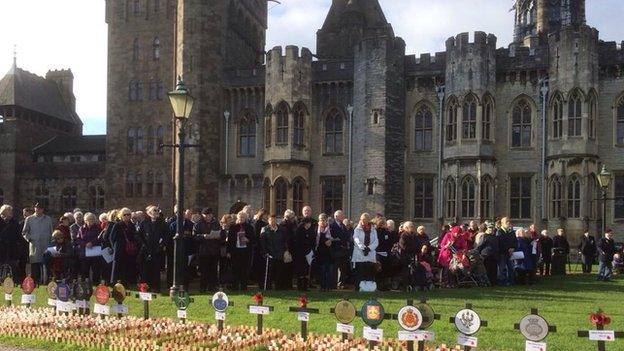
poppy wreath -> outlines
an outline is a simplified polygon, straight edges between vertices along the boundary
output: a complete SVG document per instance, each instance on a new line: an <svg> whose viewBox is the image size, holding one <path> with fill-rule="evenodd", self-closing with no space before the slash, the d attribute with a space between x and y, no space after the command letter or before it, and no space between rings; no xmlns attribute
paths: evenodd
<svg viewBox="0 0 624 351"><path fill-rule="evenodd" d="M597 310L599 311L593 312L589 315L589 319L592 324L596 326L600 325L605 326L610 324L611 320L610 316L606 315L601 309Z"/></svg>

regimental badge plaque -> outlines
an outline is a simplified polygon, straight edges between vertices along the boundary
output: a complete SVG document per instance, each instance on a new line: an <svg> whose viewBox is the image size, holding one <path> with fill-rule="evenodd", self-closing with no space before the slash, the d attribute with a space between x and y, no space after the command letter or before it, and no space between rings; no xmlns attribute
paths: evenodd
<svg viewBox="0 0 624 351"><path fill-rule="evenodd" d="M57 284L55 281L51 281L47 286L47 290L48 296L49 299L56 300L57 298L56 294Z"/></svg>
<svg viewBox="0 0 624 351"><path fill-rule="evenodd" d="M459 332L465 335L472 335L476 334L479 330L481 326L481 319L479 315L475 311L471 309L461 309L455 316L454 324Z"/></svg>
<svg viewBox="0 0 624 351"><path fill-rule="evenodd" d="M217 293L213 295L211 302L212 305L216 312L218 312L222 313L226 311L229 306L229 299L227 295L223 292L217 292Z"/></svg>
<svg viewBox="0 0 624 351"><path fill-rule="evenodd" d="M10 277L6 277L3 283L3 289L5 293L5 294L9 295L13 293L14 287L14 282L12 278Z"/></svg>
<svg viewBox="0 0 624 351"><path fill-rule="evenodd" d="M369 300L363 305L360 313L363 320L366 325L372 328L379 326L383 321L385 316L385 312L384 308L382 304L376 300Z"/></svg>
<svg viewBox="0 0 624 351"><path fill-rule="evenodd" d="M415 331L419 329L422 325L423 319L421 312L414 306L405 306L399 310L397 317L399 324L404 330L409 331Z"/></svg>
<svg viewBox="0 0 624 351"><path fill-rule="evenodd" d="M544 340L548 336L549 332L549 325L546 320L542 317L533 313L522 318L519 324L519 329L522 334L527 340L537 342Z"/></svg>
<svg viewBox="0 0 624 351"><path fill-rule="evenodd" d="M101 305L106 305L108 302L110 298L110 292L107 286L103 284L101 284L96 288L95 293L95 295L97 303Z"/></svg>
<svg viewBox="0 0 624 351"><path fill-rule="evenodd" d="M422 329L426 329L430 328L433 324L435 320L435 313L432 307L428 304L423 302L416 305L415 306L419 311L421 314L422 318L422 322L420 328Z"/></svg>
<svg viewBox="0 0 624 351"><path fill-rule="evenodd" d="M62 282L57 284L56 283L56 288L54 292L55 298L63 302L68 302L71 294L71 290L68 284Z"/></svg>
<svg viewBox="0 0 624 351"><path fill-rule="evenodd" d="M127 295L126 290L124 286L120 281L113 286L112 296L117 303L118 304L123 304L124 300L125 300Z"/></svg>
<svg viewBox="0 0 624 351"><path fill-rule="evenodd" d="M173 301L178 310L186 310L190 304L191 299L188 292L184 290L180 290L175 293L173 297Z"/></svg>
<svg viewBox="0 0 624 351"><path fill-rule="evenodd" d="M342 300L337 303L334 309L334 313L337 321L343 324L350 324L355 318L357 313L355 305L350 301L346 300Z"/></svg>
<svg viewBox="0 0 624 351"><path fill-rule="evenodd" d="M22 290L25 295L31 295L35 288L35 284L34 280L31 276L27 276L23 281L21 286Z"/></svg>

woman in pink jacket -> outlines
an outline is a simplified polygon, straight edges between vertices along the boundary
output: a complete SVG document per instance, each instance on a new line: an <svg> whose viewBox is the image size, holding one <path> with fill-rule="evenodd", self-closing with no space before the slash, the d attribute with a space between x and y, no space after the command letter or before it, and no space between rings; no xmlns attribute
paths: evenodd
<svg viewBox="0 0 624 351"><path fill-rule="evenodd" d="M443 276L447 279L442 279L447 287L452 287L454 284L454 275L449 271L449 266L454 254L459 253L465 253L468 248L467 243L462 234L461 226L454 226L445 235L440 245L440 252L438 258L438 263L443 267Z"/></svg>

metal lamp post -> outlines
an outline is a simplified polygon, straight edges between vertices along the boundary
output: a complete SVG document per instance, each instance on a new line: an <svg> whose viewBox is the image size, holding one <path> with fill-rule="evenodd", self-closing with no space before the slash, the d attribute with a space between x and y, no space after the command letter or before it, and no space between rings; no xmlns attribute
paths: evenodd
<svg viewBox="0 0 624 351"><path fill-rule="evenodd" d="M603 206L602 219L602 236L606 231L606 224L608 192L609 187L612 179L612 174L607 169L606 165L603 165L602 169L598 177L598 180L600 184L602 192L602 202Z"/></svg>
<svg viewBox="0 0 624 351"><path fill-rule="evenodd" d="M185 148L191 146L185 144L186 133L185 132L186 123L192 110L195 100L189 92L181 78L182 77L178 77L176 89L168 94L175 118L178 123L178 144L163 146L174 147L178 149L177 170L177 182L176 186L177 204L178 210L176 222L176 234L174 238L173 282L170 293L173 297L177 291L181 290L181 286L179 281L180 275L179 265L181 261L180 248L179 242L184 233L184 162Z"/></svg>

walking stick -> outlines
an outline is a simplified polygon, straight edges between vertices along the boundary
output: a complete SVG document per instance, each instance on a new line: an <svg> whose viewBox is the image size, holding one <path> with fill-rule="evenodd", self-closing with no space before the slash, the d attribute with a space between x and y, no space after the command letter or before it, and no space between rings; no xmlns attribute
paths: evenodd
<svg viewBox="0 0 624 351"><path fill-rule="evenodd" d="M267 289L268 277L269 261L271 257L271 256L267 254L266 261L265 270L264 285L264 289L262 290L266 291Z"/></svg>

